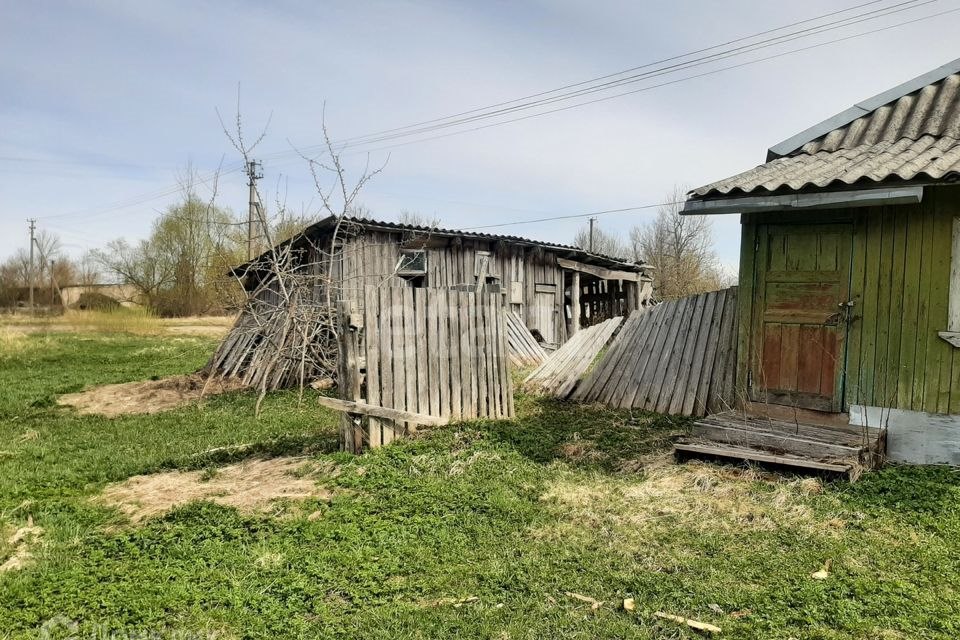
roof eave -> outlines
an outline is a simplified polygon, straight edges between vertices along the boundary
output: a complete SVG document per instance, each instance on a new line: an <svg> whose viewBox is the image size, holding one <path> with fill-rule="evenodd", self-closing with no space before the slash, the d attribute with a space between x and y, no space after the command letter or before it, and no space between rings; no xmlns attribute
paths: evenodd
<svg viewBox="0 0 960 640"><path fill-rule="evenodd" d="M822 191L804 193L768 194L755 195L751 193L686 200L680 215L707 215L775 211L797 211L823 209L836 209L888 205L918 204L923 200L923 185L896 186L876 187L865 189Z"/></svg>

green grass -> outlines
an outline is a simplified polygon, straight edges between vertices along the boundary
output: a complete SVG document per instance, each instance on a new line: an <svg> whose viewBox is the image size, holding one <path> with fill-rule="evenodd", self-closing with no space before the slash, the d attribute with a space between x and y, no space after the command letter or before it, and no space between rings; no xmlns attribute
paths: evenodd
<svg viewBox="0 0 960 640"><path fill-rule="evenodd" d="M960 479L951 469L900 467L865 475L857 485L833 484L701 464L671 465L665 458L671 436L687 425L663 417L557 403L519 395L517 421L452 425L357 458L336 452L336 416L308 402L298 408L295 393L271 394L260 419L253 418L253 393L230 394L162 414L107 419L79 415L55 404L56 396L91 385L165 376L195 370L214 346L208 339L84 333L22 336L0 345L0 530L24 525L28 515L44 530L32 565L0 575L0 637L32 638L49 619L77 622L78 637L213 635L224 638L555 638L695 638L695 633L651 616L661 610L719 624L728 638L957 638L960 630ZM308 455L337 470L321 480L334 496L273 515L244 513L208 502L193 503L133 527L114 511L89 501L109 483L164 469L205 469L204 479L239 456ZM580 593L606 603L595 611L564 593ZM809 578L829 557L834 563L827 581ZM241 453L203 454L212 448L253 443ZM629 596L638 608L632 615L617 606Z"/></svg>

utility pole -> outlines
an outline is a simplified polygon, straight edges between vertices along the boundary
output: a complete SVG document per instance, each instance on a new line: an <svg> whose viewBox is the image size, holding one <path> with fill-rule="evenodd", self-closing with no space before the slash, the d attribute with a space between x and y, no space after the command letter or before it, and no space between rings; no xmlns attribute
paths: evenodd
<svg viewBox="0 0 960 640"><path fill-rule="evenodd" d="M34 257L35 235L35 229L36 219L29 219L30 243L30 259L28 272L29 300L29 307L32 314L34 307Z"/></svg>
<svg viewBox="0 0 960 640"><path fill-rule="evenodd" d="M594 225L596 218L594 217L589 217L589 252L592 253L594 252Z"/></svg>
<svg viewBox="0 0 960 640"><path fill-rule="evenodd" d="M255 218L259 219L259 199L256 187L256 182L263 177L262 170L262 163L255 160L251 160L247 162L246 170L248 178L249 195L248 204L248 227L247 250L247 261L252 260L253 256L253 251L254 235L253 231Z"/></svg>

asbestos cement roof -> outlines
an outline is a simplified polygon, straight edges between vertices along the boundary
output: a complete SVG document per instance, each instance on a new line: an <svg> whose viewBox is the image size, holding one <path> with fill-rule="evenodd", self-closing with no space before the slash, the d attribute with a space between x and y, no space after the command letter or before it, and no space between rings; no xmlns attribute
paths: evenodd
<svg viewBox="0 0 960 640"><path fill-rule="evenodd" d="M776 145L769 150L767 163L734 176L696 189L690 195L693 199L765 192L797 191L806 188L845 187L860 184L917 180L955 182L960 178L960 58L950 63L862 102Z"/></svg>

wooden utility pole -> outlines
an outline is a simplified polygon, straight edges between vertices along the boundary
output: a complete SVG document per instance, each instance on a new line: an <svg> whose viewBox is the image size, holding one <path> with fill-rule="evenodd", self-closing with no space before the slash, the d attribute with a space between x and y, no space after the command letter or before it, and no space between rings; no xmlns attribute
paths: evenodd
<svg viewBox="0 0 960 640"><path fill-rule="evenodd" d="M34 257L35 235L35 219L29 219L30 242L28 278L29 294L29 307L32 314L34 307Z"/></svg>
<svg viewBox="0 0 960 640"><path fill-rule="evenodd" d="M262 165L255 160L247 162L246 170L248 178L249 195L248 202L248 226L247 249L247 261L252 260L254 253L253 249L254 239L254 230L255 219L259 219L260 215L259 208L260 204L258 194L256 187L256 182L263 177L261 169Z"/></svg>
<svg viewBox="0 0 960 640"><path fill-rule="evenodd" d="M589 252L592 253L594 252L594 225L596 218L591 216L589 219Z"/></svg>

